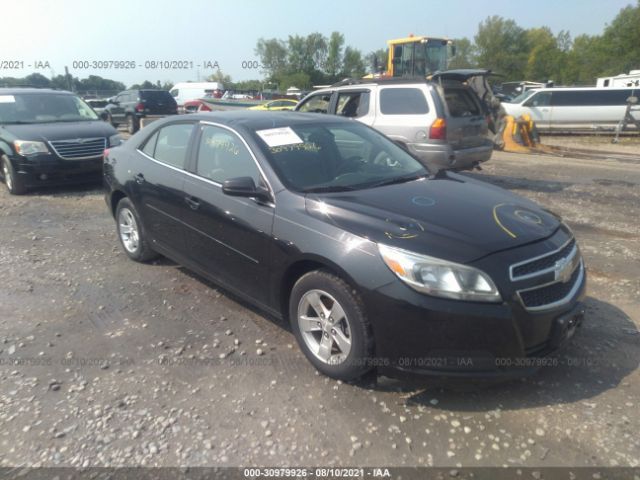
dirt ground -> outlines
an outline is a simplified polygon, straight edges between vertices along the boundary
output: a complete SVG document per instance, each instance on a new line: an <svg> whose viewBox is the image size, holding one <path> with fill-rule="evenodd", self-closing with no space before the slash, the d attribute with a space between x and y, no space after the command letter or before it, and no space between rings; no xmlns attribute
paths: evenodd
<svg viewBox="0 0 640 480"><path fill-rule="evenodd" d="M302 356L289 329L166 259L145 266L128 260L119 244L99 186L44 190L13 198L0 187L0 434L0 466L191 466L320 465L549 466L640 466L640 375L637 369L640 361L640 160L589 160L496 153L481 172L468 174L530 198L561 214L575 232L585 257L589 278L586 320L569 347L558 356L558 366L545 368L530 378L506 383L427 381L409 384L382 378L377 384L347 384L319 376Z"/></svg>

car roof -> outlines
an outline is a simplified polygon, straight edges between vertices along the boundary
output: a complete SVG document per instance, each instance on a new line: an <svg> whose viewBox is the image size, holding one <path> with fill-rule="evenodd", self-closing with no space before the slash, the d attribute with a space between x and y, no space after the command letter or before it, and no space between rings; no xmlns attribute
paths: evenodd
<svg viewBox="0 0 640 480"><path fill-rule="evenodd" d="M221 111L190 114L188 118L200 121L208 121L222 124L231 127L243 127L249 130L258 130L307 124L326 124L347 123L352 124L353 120L331 115L324 115L316 113L306 113L282 111L277 112L273 112L253 110L238 110L234 111Z"/></svg>
<svg viewBox="0 0 640 480"><path fill-rule="evenodd" d="M75 95L74 93L69 91L44 88L20 87L10 87L6 88L0 88L0 95L28 94L62 94Z"/></svg>

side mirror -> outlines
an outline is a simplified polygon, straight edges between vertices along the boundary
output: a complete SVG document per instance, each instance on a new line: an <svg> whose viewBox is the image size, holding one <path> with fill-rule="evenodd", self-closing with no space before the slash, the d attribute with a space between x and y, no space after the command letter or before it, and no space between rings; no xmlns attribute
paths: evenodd
<svg viewBox="0 0 640 480"><path fill-rule="evenodd" d="M119 104L119 101L115 99L110 99L109 102L110 104L117 105Z"/></svg>
<svg viewBox="0 0 640 480"><path fill-rule="evenodd" d="M265 188L261 186L256 186L252 177L236 177L224 181L222 188L223 193L232 196L245 197L249 198L254 197L259 200L264 201L270 201L271 199L269 191Z"/></svg>
<svg viewBox="0 0 640 480"><path fill-rule="evenodd" d="M106 111L102 111L99 116L104 121L108 121L109 116L107 112Z"/></svg>

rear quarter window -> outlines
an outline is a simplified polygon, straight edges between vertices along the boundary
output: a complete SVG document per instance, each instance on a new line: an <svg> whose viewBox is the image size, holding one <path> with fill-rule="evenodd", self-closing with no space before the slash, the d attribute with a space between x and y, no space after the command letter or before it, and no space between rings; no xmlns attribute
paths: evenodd
<svg viewBox="0 0 640 480"><path fill-rule="evenodd" d="M382 114L389 115L414 115L425 114L429 112L429 108L423 90L416 88L385 88L380 91L380 110Z"/></svg>

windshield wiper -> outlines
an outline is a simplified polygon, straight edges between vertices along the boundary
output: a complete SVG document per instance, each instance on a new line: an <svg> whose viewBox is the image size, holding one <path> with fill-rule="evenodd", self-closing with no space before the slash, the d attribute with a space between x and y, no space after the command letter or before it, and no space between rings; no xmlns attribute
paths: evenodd
<svg viewBox="0 0 640 480"><path fill-rule="evenodd" d="M350 191L357 190L357 188L349 186L341 186L335 185L337 186L326 186L314 187L306 189L302 189L303 193L318 193L339 192Z"/></svg>
<svg viewBox="0 0 640 480"><path fill-rule="evenodd" d="M377 182L366 185L364 188L372 188L390 185L404 183L420 179L421 178L427 177L430 175L427 173L421 173L423 174L413 175L400 176L387 179Z"/></svg>

